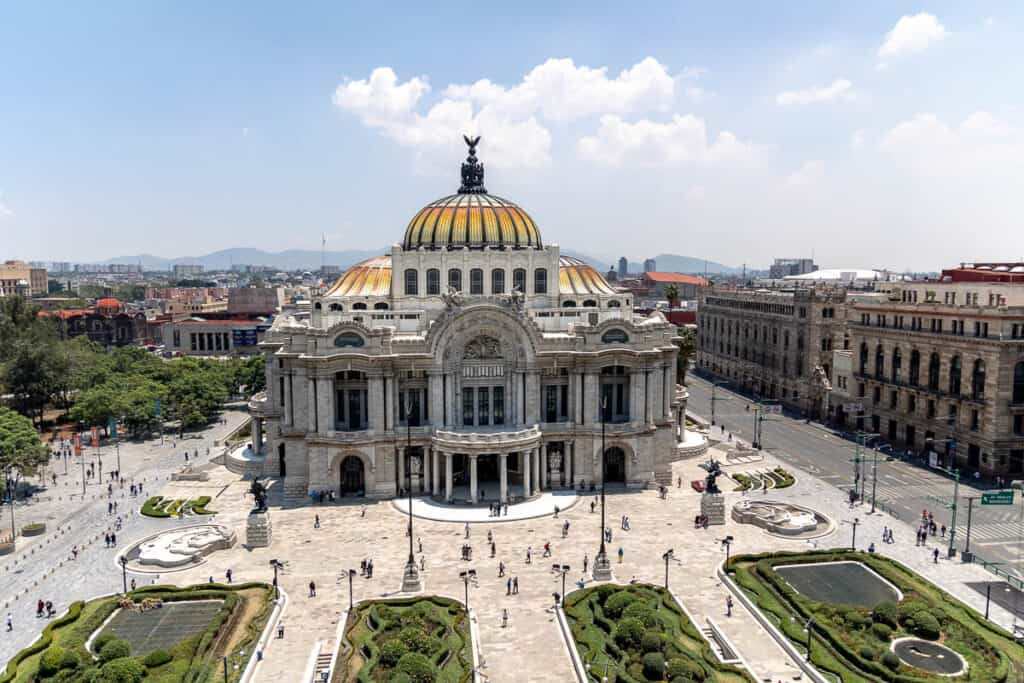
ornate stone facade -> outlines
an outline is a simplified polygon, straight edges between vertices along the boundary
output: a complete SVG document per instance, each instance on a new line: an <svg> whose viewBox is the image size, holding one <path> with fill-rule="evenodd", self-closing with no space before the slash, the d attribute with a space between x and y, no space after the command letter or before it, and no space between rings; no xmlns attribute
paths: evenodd
<svg viewBox="0 0 1024 683"><path fill-rule="evenodd" d="M455 501L516 500L549 488L615 481L639 488L665 477L674 454L683 392L676 393L676 328L660 314L634 318L630 294L614 290L592 267L560 256L558 245L543 245L533 220L511 202L489 198L483 187L483 169L472 154L463 166L461 194L430 204L436 208L417 213L401 244L396 243L389 254L352 267L314 305L308 322L279 317L260 346L266 352L267 392L249 403L254 419L253 438L265 456L265 474L283 479L285 491L294 497L321 491L345 495L394 496L407 487ZM602 421L605 429L604 470L601 466Z"/></svg>

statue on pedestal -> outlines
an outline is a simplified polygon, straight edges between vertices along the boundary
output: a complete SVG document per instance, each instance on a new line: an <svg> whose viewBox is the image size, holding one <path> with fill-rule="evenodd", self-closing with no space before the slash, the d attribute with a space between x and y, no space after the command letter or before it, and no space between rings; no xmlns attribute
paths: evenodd
<svg viewBox="0 0 1024 683"><path fill-rule="evenodd" d="M262 483L257 480L253 480L248 492L254 496L254 507L252 512L262 513L267 511L266 499L267 497L267 489Z"/></svg>

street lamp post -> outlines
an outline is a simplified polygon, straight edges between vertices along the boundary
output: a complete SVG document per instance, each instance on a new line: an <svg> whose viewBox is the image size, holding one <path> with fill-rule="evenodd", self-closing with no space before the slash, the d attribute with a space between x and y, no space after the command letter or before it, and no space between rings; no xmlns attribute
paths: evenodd
<svg viewBox="0 0 1024 683"><path fill-rule="evenodd" d="M665 562L665 582L664 580L665 589L668 590L669 588L669 565L670 561L674 558L674 549L670 549L662 555Z"/></svg>
<svg viewBox="0 0 1024 683"><path fill-rule="evenodd" d="M807 631L807 647L806 645L807 652L806 657L806 661L811 662L811 649L812 645L813 631L814 622L813 617L808 619L805 626L805 630Z"/></svg>
<svg viewBox="0 0 1024 683"><path fill-rule="evenodd" d="M347 572L348 577L349 589L349 608L350 612L354 607L353 590L353 579L356 572L354 569L349 569Z"/></svg>
<svg viewBox="0 0 1024 683"><path fill-rule="evenodd" d="M272 559L270 562L274 572L273 584L275 596L275 600L279 599L280 595L278 583L278 570L281 565L276 559Z"/></svg>
<svg viewBox="0 0 1024 683"><path fill-rule="evenodd" d="M852 532L851 551L856 551L856 535L857 527L860 523L858 518L854 518L852 522L848 521L844 521L852 526Z"/></svg>
<svg viewBox="0 0 1024 683"><path fill-rule="evenodd" d="M468 597L468 588L471 581L476 585L476 579L477 573L475 569L468 569L470 570L460 571L459 575L464 584L464 603L468 615L469 608Z"/></svg>
<svg viewBox="0 0 1024 683"><path fill-rule="evenodd" d="M873 467L872 498L871 514L875 513L876 505L877 479L877 466L878 448L876 444L873 453Z"/></svg>
<svg viewBox="0 0 1024 683"><path fill-rule="evenodd" d="M602 396L600 405L601 409L601 495L601 525L600 529L601 537L599 549L594 561L593 578L597 581L606 581L612 578L611 564L607 555L605 541L605 516L606 476L605 465L607 396Z"/></svg>
<svg viewBox="0 0 1024 683"><path fill-rule="evenodd" d="M411 427L412 401L409 400L405 412L407 431L407 445L405 450L406 474L406 485L408 492L408 522L409 550L407 562L403 573L402 592L412 593L422 590L422 586L414 555L413 534L412 487Z"/></svg>
<svg viewBox="0 0 1024 683"><path fill-rule="evenodd" d="M733 535L727 535L720 541L722 546L726 552L726 560L724 565L727 571L730 558L731 545L734 539Z"/></svg>
<svg viewBox="0 0 1024 683"><path fill-rule="evenodd" d="M5 480L10 498L11 518L11 525L12 535L11 539L12 543L16 541L17 538L15 520L15 508L16 486L12 486L11 469L12 468L8 467L5 470Z"/></svg>
<svg viewBox="0 0 1024 683"><path fill-rule="evenodd" d="M567 574L570 570L570 565L566 564L554 564L553 569L561 575L562 582L561 599L561 603L564 605L566 579Z"/></svg>
<svg viewBox="0 0 1024 683"><path fill-rule="evenodd" d="M128 590L126 572L126 568L128 561L126 555L121 555L119 561L122 567L123 591L124 594L127 594Z"/></svg>

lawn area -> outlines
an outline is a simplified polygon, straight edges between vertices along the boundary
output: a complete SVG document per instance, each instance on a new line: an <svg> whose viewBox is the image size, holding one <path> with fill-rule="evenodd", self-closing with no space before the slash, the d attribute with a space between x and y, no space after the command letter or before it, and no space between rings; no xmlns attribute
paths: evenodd
<svg viewBox="0 0 1024 683"><path fill-rule="evenodd" d="M794 477L782 467L776 467L775 469L731 474L732 479L737 482L736 491L747 490L754 490L762 488L767 479L768 488L784 489L792 486L795 482Z"/></svg>
<svg viewBox="0 0 1024 683"><path fill-rule="evenodd" d="M591 680L600 682L608 662L607 676L609 683L627 683L647 681L705 681L723 683L753 682L752 678L738 668L723 664L716 658L710 646L668 592L659 587L643 584L620 585L604 584L574 592L565 598L565 611L580 657L584 664L593 663Z"/></svg>
<svg viewBox="0 0 1024 683"><path fill-rule="evenodd" d="M469 624L462 604L450 599L434 596L418 598L362 602L350 614L345 633L346 649L334 674L334 683L352 682L367 683L463 683L472 680L472 647Z"/></svg>
<svg viewBox="0 0 1024 683"><path fill-rule="evenodd" d="M215 512L205 508L211 500L210 496L202 496L198 498L189 500L185 499L166 499L161 496L153 496L144 503L141 511L144 516L162 518L174 517L180 514L186 515L190 514L201 515L215 514Z"/></svg>
<svg viewBox="0 0 1024 683"><path fill-rule="evenodd" d="M253 583L234 586L203 584L189 587L153 586L130 592L128 596L135 606L145 606L144 612L121 602L126 599L116 595L73 604L68 613L48 624L39 640L13 658L0 678L0 683L31 683L37 681L68 683L102 682L137 683L145 679L146 683L224 683L222 658L225 654L239 669L231 667L229 681L236 681L272 610L272 589L269 585ZM86 649L86 642L102 626L101 630ZM110 623L103 623L121 607Z"/></svg>
<svg viewBox="0 0 1024 683"><path fill-rule="evenodd" d="M836 675L843 683L864 682L917 683L927 681L973 680L996 683L1024 681L1024 649L1006 632L985 620L981 615L901 564L873 554L833 550L825 551L743 555L732 558L726 570L766 616L804 653L809 639L805 625L812 620L811 660L819 670ZM905 664L891 650L892 640L913 636L939 644L960 654L970 666L966 673L956 676L940 676ZM864 565L902 591L902 600L886 599L885 592L847 572L847 578L839 580L824 573L820 580L809 580L806 575L794 580L804 585L805 594L797 591L776 568L780 565L810 565L825 562L856 562ZM833 570L857 565L825 565ZM855 601L865 606L842 604L839 600ZM853 595L861 584L866 595ZM812 569L802 568L799 572L805 574Z"/></svg>

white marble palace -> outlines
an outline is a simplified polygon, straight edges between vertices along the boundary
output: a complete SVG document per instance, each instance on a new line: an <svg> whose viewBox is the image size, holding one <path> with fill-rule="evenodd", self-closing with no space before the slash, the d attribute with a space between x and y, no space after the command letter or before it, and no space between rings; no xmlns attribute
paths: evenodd
<svg viewBox="0 0 1024 683"><path fill-rule="evenodd" d="M283 479L286 496L299 497L317 491L390 498L410 488L452 502L517 501L543 489L617 482L631 488L669 482L686 395L676 384L676 329L658 312L645 318L633 313L631 295L615 290L591 265L560 255L558 245L545 244L533 219L518 205L487 192L473 139L471 143L458 192L430 203L414 215L392 252L355 265L313 302L309 320L280 316L261 344L266 356L267 390L250 401L256 457L263 456L263 475ZM602 473L602 428L606 431Z"/></svg>

